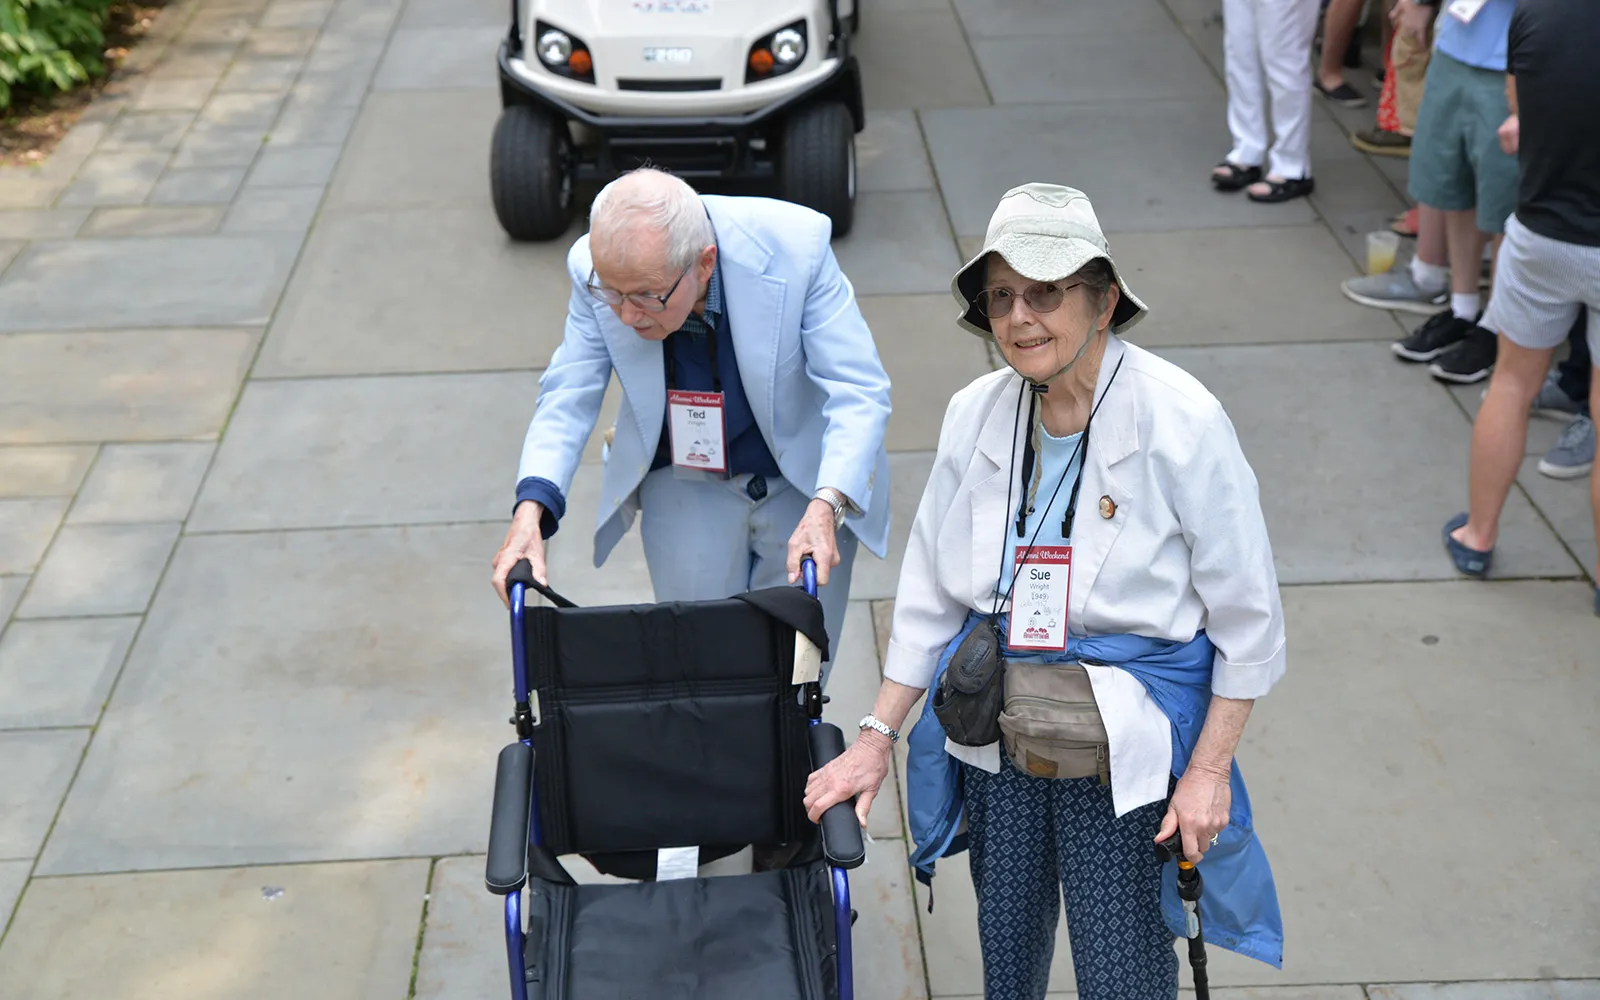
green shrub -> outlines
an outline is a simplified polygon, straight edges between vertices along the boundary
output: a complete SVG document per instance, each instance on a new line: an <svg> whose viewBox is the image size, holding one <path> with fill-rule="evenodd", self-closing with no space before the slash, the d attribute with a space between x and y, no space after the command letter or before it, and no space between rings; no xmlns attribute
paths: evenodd
<svg viewBox="0 0 1600 1000"><path fill-rule="evenodd" d="M17 88L35 91L66 90L104 72L101 54L105 42L102 27L111 0L0 0L0 109L8 107Z"/></svg>

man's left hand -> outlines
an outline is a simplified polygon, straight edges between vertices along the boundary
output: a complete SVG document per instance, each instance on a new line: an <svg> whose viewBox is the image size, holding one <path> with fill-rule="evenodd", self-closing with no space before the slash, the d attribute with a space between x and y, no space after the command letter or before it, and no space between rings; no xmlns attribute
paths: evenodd
<svg viewBox="0 0 1600 1000"><path fill-rule="evenodd" d="M787 569L790 584L799 580L801 563L805 556L810 555L816 563L818 586L825 586L828 582L831 568L841 562L836 543L833 509L825 500L812 499L788 544Z"/></svg>

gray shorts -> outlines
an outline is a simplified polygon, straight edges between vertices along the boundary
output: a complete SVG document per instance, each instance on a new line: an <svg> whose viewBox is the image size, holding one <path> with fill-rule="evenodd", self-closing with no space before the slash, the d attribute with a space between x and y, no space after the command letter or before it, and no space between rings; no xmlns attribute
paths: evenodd
<svg viewBox="0 0 1600 1000"><path fill-rule="evenodd" d="M1528 349L1549 350L1559 346L1567 337L1581 309L1588 309L1587 337L1592 356L1600 363L1600 247L1583 246L1550 239L1528 230L1513 214L1507 221L1505 236L1499 251L1493 292L1481 325Z"/></svg>

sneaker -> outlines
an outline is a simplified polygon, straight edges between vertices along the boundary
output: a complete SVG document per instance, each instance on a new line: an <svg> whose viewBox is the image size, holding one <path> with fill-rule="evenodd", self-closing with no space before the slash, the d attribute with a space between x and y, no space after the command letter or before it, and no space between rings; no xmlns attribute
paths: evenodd
<svg viewBox="0 0 1600 1000"><path fill-rule="evenodd" d="M1357 303L1376 308L1431 315L1449 305L1449 287L1432 294L1420 290L1412 280L1409 267L1401 265L1381 274L1348 279L1341 284L1341 289L1346 296Z"/></svg>
<svg viewBox="0 0 1600 1000"><path fill-rule="evenodd" d="M1468 321L1459 319L1447 310L1437 314L1415 329L1410 335L1392 344L1391 349L1399 358L1414 362L1430 362L1464 339L1472 326Z"/></svg>
<svg viewBox="0 0 1600 1000"><path fill-rule="evenodd" d="M1465 331L1465 336L1458 345L1441 354L1428 369L1435 379L1462 384L1472 384L1487 378L1493 369L1497 354L1497 338L1494 333L1474 323L1458 320Z"/></svg>
<svg viewBox="0 0 1600 1000"><path fill-rule="evenodd" d="M1320 80L1314 80L1313 84L1318 93L1331 102L1349 108L1360 108L1365 106L1368 99L1346 81L1341 81L1337 87L1329 88L1322 84Z"/></svg>
<svg viewBox="0 0 1600 1000"><path fill-rule="evenodd" d="M1573 479L1587 475L1593 470L1596 448L1596 433L1593 421L1590 417L1580 416L1564 429L1557 443L1538 463L1539 472L1552 478L1561 479Z"/></svg>
<svg viewBox="0 0 1600 1000"><path fill-rule="evenodd" d="M1350 142L1357 150L1372 155L1399 157L1409 157L1411 152L1412 137L1393 131L1374 128L1359 132L1351 136Z"/></svg>
<svg viewBox="0 0 1600 1000"><path fill-rule="evenodd" d="M1559 387L1559 373L1552 371L1547 377L1530 408L1532 415L1565 421L1584 415L1584 403L1575 400ZM1480 395L1480 402L1486 398L1488 390L1486 388Z"/></svg>

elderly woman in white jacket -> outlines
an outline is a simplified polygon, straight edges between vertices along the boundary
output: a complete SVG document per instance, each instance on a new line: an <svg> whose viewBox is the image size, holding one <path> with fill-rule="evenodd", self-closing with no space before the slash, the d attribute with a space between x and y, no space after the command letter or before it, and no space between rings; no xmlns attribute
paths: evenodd
<svg viewBox="0 0 1600 1000"><path fill-rule="evenodd" d="M1200 910L1207 940L1274 965L1281 964L1282 931L1273 884L1233 756L1252 706L1285 671L1285 636L1277 583L1255 479L1220 403L1189 374L1118 337L1146 312L1119 275L1088 198L1071 188L1031 183L1006 194L991 221L984 248L951 283L964 329L993 339L1010 368L977 379L951 399L904 559L882 687L854 745L809 780L806 804L811 817L854 795L862 823L891 766L893 744L914 704L935 687L909 740L908 791L918 876L927 882L937 858L969 846L988 1000L1044 997L1061 899L1066 903L1078 993L1084 1000L1176 997L1179 972L1172 939L1190 926L1174 888L1174 865L1160 862L1155 846L1175 836L1208 879ZM965 698L955 680L986 634L998 646L1006 700L997 724L1005 745L954 741L933 704ZM1050 727L1071 716L1058 687L1071 668L1086 676L1105 740L1076 772L1070 738L1052 741Z"/></svg>

